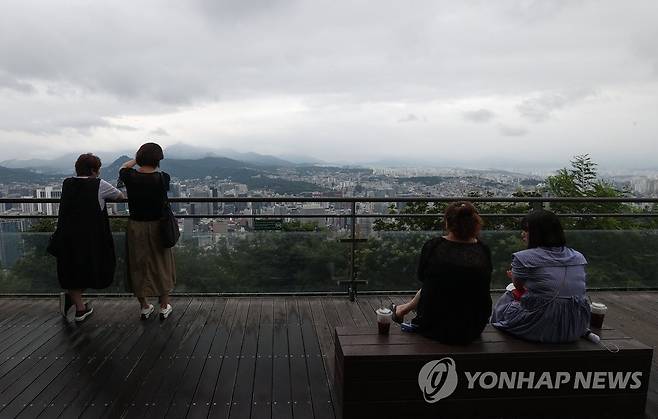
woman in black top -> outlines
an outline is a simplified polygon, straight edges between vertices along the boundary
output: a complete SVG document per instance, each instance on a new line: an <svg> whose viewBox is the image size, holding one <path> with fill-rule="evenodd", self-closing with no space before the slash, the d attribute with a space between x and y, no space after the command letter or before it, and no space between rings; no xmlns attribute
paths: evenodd
<svg viewBox="0 0 658 419"><path fill-rule="evenodd" d="M83 321L93 312L93 308L82 301L82 293L87 288L102 289L108 287L113 280L115 269L115 254L113 240L110 230L105 200L123 198L123 194L107 182L98 178L102 161L91 153L80 155L75 164L76 176L64 179L58 215L57 229L48 250L57 257L57 273L60 286L68 292L60 294L60 313L66 317L71 306L76 305L75 321Z"/></svg>
<svg viewBox="0 0 658 419"><path fill-rule="evenodd" d="M127 229L127 255L129 283L141 306L141 317L146 320L153 312L155 307L147 302L147 296L158 296L160 305L160 317L165 320L172 312L169 295L175 286L176 276L174 259L172 249L163 246L159 227L166 199L166 194L169 189L170 177L167 173L158 171L160 161L164 158L162 148L156 143L146 143L136 152L136 158L123 164L120 173L120 179L127 188L130 217ZM134 165L139 165L139 169L134 169Z"/></svg>
<svg viewBox="0 0 658 419"><path fill-rule="evenodd" d="M466 344L478 338L486 325L491 312L490 282L492 270L491 253L488 247L478 239L482 224L482 220L474 206L468 202L457 202L449 205L445 212L445 222L447 235L429 240L423 246L418 268L418 278L423 284L421 289L410 302L392 307L395 321L402 321L404 315L415 309L418 315L412 322L417 325L422 334L445 343Z"/></svg>

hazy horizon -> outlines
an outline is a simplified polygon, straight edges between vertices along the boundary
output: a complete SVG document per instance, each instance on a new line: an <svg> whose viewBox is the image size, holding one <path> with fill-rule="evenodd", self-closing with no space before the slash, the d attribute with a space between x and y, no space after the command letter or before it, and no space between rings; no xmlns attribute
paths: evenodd
<svg viewBox="0 0 658 419"><path fill-rule="evenodd" d="M614 1L513 0L502 2L470 2L424 1L407 4L392 1L336 3L325 1L282 0L268 1L150 1L135 3L42 2L9 0L0 18L0 159L51 159L68 153L130 151L151 139L165 146L180 144L280 156L309 156L326 162L348 164L389 161L485 168L554 168L567 166L573 155L587 153L604 169L658 168L658 161L649 151L656 147L658 96L658 3L646 0L625 4Z"/></svg>

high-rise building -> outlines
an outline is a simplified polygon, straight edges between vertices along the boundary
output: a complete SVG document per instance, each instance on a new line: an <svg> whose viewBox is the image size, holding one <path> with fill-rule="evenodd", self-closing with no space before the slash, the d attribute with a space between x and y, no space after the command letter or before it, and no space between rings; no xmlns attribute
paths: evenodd
<svg viewBox="0 0 658 419"><path fill-rule="evenodd" d="M57 199L61 198L62 191L60 187L45 186L46 187L35 190L35 197L39 199ZM53 203L37 203L37 212L41 214L50 215L56 215L58 211L59 204Z"/></svg>
<svg viewBox="0 0 658 419"><path fill-rule="evenodd" d="M190 215L205 215L212 214L212 203L206 202L196 202L190 204ZM211 197L211 191L206 187L197 187L188 189L188 194L190 198L207 198ZM196 218L194 224L198 225L200 220Z"/></svg>

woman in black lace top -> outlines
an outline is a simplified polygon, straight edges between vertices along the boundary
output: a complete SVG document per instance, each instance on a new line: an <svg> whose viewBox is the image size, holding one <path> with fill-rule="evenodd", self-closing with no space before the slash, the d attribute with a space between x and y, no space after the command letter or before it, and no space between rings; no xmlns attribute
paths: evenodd
<svg viewBox="0 0 658 419"><path fill-rule="evenodd" d="M410 302L394 307L394 320L401 321L406 314L415 309L418 315L411 321L417 325L420 333L445 343L466 344L478 338L488 321L491 311L490 283L492 270L491 253L488 247L478 239L482 224L482 220L474 206L468 202L457 202L449 205L445 212L446 235L428 240L422 248L418 269L418 278L423 284L421 289Z"/></svg>

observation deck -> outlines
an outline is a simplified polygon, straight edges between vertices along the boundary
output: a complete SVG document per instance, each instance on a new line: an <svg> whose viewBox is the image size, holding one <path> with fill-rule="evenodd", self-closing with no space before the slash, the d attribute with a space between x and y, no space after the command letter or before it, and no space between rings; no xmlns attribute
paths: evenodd
<svg viewBox="0 0 658 419"><path fill-rule="evenodd" d="M175 309L170 318L162 322L155 316L145 322L139 319L139 304L131 298L94 298L94 315L81 325L64 321L58 313L58 302L53 298L8 298L0 300L3 315L0 321L0 417L162 418L336 418L338 413L332 388L334 365L333 329L337 326L365 326L376 328L375 308L392 302L399 303L410 297L401 295L360 296L353 302L341 296L177 297L173 299ZM591 297L608 305L607 324L655 348L658 343L658 291L605 292L591 292ZM658 361L654 355L645 418L655 418L658 412Z"/></svg>
<svg viewBox="0 0 658 419"><path fill-rule="evenodd" d="M434 231L381 231L365 228L367 219L423 219L440 217L436 214L358 212L363 202L444 202L461 198L380 199L276 198L278 202L332 202L346 205L344 214L267 216L256 214L199 214L180 217L196 219L257 219L280 218L320 220L319 228L312 231L265 231L187 232L175 249L179 280L173 300L174 312L169 319L140 321L137 301L125 294L123 285L125 244L123 232L116 231L117 273L113 286L92 297L95 313L82 325L64 320L59 314L54 259L44 252L50 233L41 231L0 230L0 378L0 417L103 417L338 418L333 391L334 331L335 326L376 326L374 309L407 300L419 285L415 279L416 258L424 240L438 233ZM588 257L589 296L609 306L605 323L655 348L658 340L658 230L648 224L646 228L624 227L614 230L595 228L566 231L568 243ZM483 240L492 247L494 268L493 290L504 288L511 253L522 248L518 229L502 228L483 231ZM484 214L489 225L522 216L527 209L539 205L593 203L599 205L620 200L569 200L490 198L466 200L515 204L508 212ZM658 214L646 211L625 213L561 212L565 219L603 219L655 221ZM654 355L645 418L658 417L658 357ZM54 217L45 215L4 214L0 219L30 221ZM343 218L341 229L322 228L322 220ZM233 199L179 199L174 202L211 202L234 201ZM622 198L621 202L656 203L656 199L640 200ZM0 203L18 202L4 197ZM28 200L53 203L58 200ZM493 301L501 294L492 292Z"/></svg>

